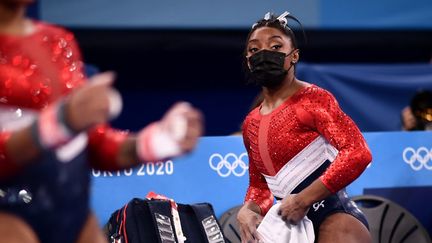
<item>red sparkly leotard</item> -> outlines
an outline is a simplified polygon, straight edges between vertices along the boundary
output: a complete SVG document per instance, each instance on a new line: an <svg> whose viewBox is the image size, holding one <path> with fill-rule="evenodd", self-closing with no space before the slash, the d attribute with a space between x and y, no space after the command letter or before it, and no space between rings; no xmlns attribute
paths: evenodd
<svg viewBox="0 0 432 243"><path fill-rule="evenodd" d="M329 191L334 193L342 189L358 177L364 170L371 160L371 154L359 129L349 117L341 110L333 96L327 91L314 85L300 89L269 114L264 115L260 114L260 107L256 108L247 115L243 127L243 138L249 157L249 168L250 180L245 201L252 201L259 205L263 215L272 207L274 198L265 176L275 176L279 171L308 146L320 137L337 150L334 160L325 172L320 178Z"/></svg>
<svg viewBox="0 0 432 243"><path fill-rule="evenodd" d="M103 170L116 170L115 158L121 145L127 137L127 133L115 130L106 125L101 125L91 130L87 134L83 133L74 138L70 143L65 145L66 150L62 148L51 151L45 151L32 163L24 168L20 168L11 160L6 148L6 144L14 130L8 129L8 125L17 126L29 114L35 115L50 104L63 97L83 84L86 80L83 71L83 63L73 34L61 28L40 22L34 22L35 32L27 36L16 36L0 35L0 193L0 210L16 215L25 220L35 231L41 242L75 242L89 214L90 177L91 167ZM71 154L70 150L75 152L65 161L61 160L63 155ZM77 140L81 147L76 148Z"/></svg>
<svg viewBox="0 0 432 243"><path fill-rule="evenodd" d="M36 29L34 33L28 36L14 36L0 35L0 106L23 110L28 109L41 110L51 103L67 94L84 83L83 64L80 53L72 33L60 28L40 22L34 22ZM100 126L89 133L90 153L93 157L92 162L96 167L111 169L114 164L113 159L120 145L124 140L126 136L125 132L115 131L105 126ZM5 150L5 144L11 133L0 127L0 178L7 177L13 168Z"/></svg>

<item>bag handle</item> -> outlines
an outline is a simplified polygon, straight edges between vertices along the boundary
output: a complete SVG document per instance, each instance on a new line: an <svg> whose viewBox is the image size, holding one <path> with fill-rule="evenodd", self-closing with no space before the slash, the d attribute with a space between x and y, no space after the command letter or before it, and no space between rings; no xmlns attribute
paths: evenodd
<svg viewBox="0 0 432 243"><path fill-rule="evenodd" d="M190 205L198 221L202 226L202 231L206 237L208 243L225 243L225 239L220 226L215 216L214 215L214 211L212 205L208 203L200 203L196 204L192 204Z"/></svg>

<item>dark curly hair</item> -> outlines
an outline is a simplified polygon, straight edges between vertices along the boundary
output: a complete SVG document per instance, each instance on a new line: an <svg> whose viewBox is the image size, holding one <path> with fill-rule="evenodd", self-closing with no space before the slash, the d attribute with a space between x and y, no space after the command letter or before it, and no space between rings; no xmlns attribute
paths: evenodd
<svg viewBox="0 0 432 243"><path fill-rule="evenodd" d="M428 90L420 90L415 94L411 100L410 105L412 111L417 120L417 121L432 122L432 91Z"/></svg>
<svg viewBox="0 0 432 243"><path fill-rule="evenodd" d="M244 52L245 56L247 52L247 43L250 38L250 37L258 28L265 27L269 27L274 28L279 30L291 39L293 47L297 49L298 49L298 45L296 37L294 33L287 23L281 22L272 12L269 19L264 18L255 23L250 31L247 36L246 40L246 44ZM306 38L304 30L302 25L298 19L289 13L286 17L288 19L286 20L291 19L297 22L300 26L303 33L303 37L306 41Z"/></svg>

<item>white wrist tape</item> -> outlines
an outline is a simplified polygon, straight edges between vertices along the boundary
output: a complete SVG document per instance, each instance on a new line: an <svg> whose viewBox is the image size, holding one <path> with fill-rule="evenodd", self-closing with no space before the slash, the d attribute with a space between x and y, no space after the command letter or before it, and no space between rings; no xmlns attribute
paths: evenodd
<svg viewBox="0 0 432 243"><path fill-rule="evenodd" d="M39 116L35 121L32 128L33 136L35 140L42 149L48 149L55 148L64 144L71 140L76 134L76 133L66 126L65 121L65 107L64 102L60 101L51 105L41 112Z"/></svg>
<svg viewBox="0 0 432 243"><path fill-rule="evenodd" d="M137 153L140 160L147 161L154 161L163 159L179 155L183 152L173 135L161 129L160 124L157 122L151 124L145 128L138 134L137 143Z"/></svg>

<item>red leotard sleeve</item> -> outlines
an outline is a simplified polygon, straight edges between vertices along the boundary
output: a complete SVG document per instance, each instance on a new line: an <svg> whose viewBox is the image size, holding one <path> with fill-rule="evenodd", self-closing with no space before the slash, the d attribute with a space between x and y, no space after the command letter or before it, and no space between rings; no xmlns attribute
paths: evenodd
<svg viewBox="0 0 432 243"><path fill-rule="evenodd" d="M371 153L360 131L350 117L341 110L335 98L329 92L319 88L314 88L310 99L303 105L304 111L299 117L301 121L316 129L322 135L339 151L337 156L325 173L320 177L325 186L334 193L345 187L358 178L365 169L372 159Z"/></svg>
<svg viewBox="0 0 432 243"><path fill-rule="evenodd" d="M90 162L93 168L101 170L110 170L110 171L122 169L118 164L117 160L120 148L127 138L128 132L124 131L116 130L112 128L107 125L100 125L93 129L89 133L89 152Z"/></svg>
<svg viewBox="0 0 432 243"><path fill-rule="evenodd" d="M253 159L249 156L249 184L245 198L245 202L251 201L255 203L260 207L262 216L266 214L273 204L274 197L271 192L263 175L259 172ZM249 155L249 140L245 137L247 136L243 136L244 143ZM247 123L248 125L247 119L243 126L243 134L245 134L245 129L247 129Z"/></svg>

